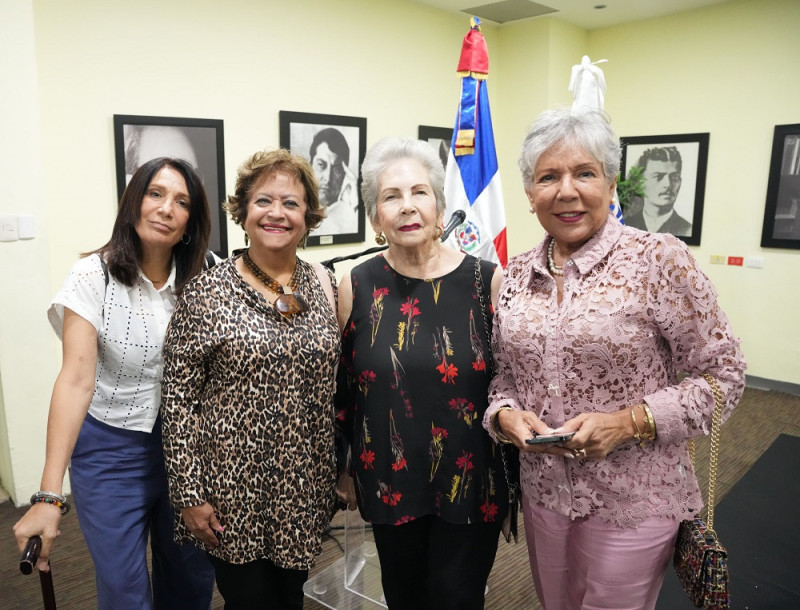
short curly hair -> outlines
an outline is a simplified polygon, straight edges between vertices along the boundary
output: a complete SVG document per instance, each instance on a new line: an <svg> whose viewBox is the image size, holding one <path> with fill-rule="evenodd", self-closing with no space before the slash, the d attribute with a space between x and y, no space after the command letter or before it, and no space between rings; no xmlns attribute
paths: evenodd
<svg viewBox="0 0 800 610"><path fill-rule="evenodd" d="M294 154L285 149L280 148L275 150L256 152L238 167L234 193L226 198L224 206L236 224L243 226L247 217L248 201L255 187L267 177L279 172L288 174L298 180L304 188L307 206L304 219L308 233L319 225L326 215L325 209L320 205L318 181L309 162L302 157Z"/></svg>

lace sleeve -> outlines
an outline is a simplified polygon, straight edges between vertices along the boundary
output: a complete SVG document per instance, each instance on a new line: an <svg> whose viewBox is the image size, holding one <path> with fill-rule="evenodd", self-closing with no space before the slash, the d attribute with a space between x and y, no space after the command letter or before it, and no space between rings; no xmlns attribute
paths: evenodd
<svg viewBox="0 0 800 610"><path fill-rule="evenodd" d="M670 345L676 369L688 375L676 385L667 387L644 397L653 412L657 424L659 440L665 442L678 442L688 437L710 433L714 399L709 386L702 378L702 374L709 373L717 380L725 396L726 403L723 412L723 421L729 417L744 389L745 360L740 349L740 341L734 334L727 317L719 306L715 289L708 278L698 267L696 261L683 243L667 234L649 252L649 269L648 302L663 337Z"/></svg>
<svg viewBox="0 0 800 610"><path fill-rule="evenodd" d="M505 313L505 307L510 299L517 293L523 279L525 266L517 261L512 261L505 273L499 292L497 309L494 319L494 330L492 334L491 349L494 365L495 374L490 384L489 391L489 405L484 415L482 424L494 441L498 442L492 423L493 416L502 407L510 407L516 410L523 410L522 405L517 394L516 385L511 365L508 359L509 351L503 348L503 322Z"/></svg>

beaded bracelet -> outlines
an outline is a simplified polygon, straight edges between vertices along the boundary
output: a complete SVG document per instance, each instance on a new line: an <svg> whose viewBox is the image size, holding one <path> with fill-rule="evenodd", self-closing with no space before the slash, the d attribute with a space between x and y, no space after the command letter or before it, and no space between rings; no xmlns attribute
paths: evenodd
<svg viewBox="0 0 800 610"><path fill-rule="evenodd" d="M67 514L71 508L69 503L65 497L53 492L43 491L38 491L31 496L30 501L31 505L38 503L44 503L51 504L59 508L61 512L61 516Z"/></svg>

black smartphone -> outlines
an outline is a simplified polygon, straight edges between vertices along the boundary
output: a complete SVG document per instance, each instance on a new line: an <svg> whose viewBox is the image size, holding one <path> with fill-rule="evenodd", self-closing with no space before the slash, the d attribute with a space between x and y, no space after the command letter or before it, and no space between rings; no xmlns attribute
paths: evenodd
<svg viewBox="0 0 800 610"><path fill-rule="evenodd" d="M570 432L566 433L561 433L549 435L539 435L525 440L526 444L551 444L565 442L571 439L575 434L575 432Z"/></svg>

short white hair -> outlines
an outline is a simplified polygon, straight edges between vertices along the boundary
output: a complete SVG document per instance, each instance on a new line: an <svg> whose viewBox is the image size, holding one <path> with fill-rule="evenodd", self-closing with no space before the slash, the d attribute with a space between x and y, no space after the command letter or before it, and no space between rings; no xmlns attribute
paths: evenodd
<svg viewBox="0 0 800 610"><path fill-rule="evenodd" d="M377 201L380 176L392 162L404 159L411 159L417 161L427 171L429 183L436 199L437 215L443 216L446 209L444 190L445 171L441 161L437 153L429 143L421 140L388 137L380 140L370 148L366 155L361 169L362 179L361 191L367 215L372 222L377 221Z"/></svg>
<svg viewBox="0 0 800 610"><path fill-rule="evenodd" d="M565 107L546 111L540 115L529 130L523 142L519 163L525 189L531 187L536 165L541 155L553 148L565 144L580 147L602 164L606 180L610 185L617 177L620 170L621 146L605 112L593 109Z"/></svg>

